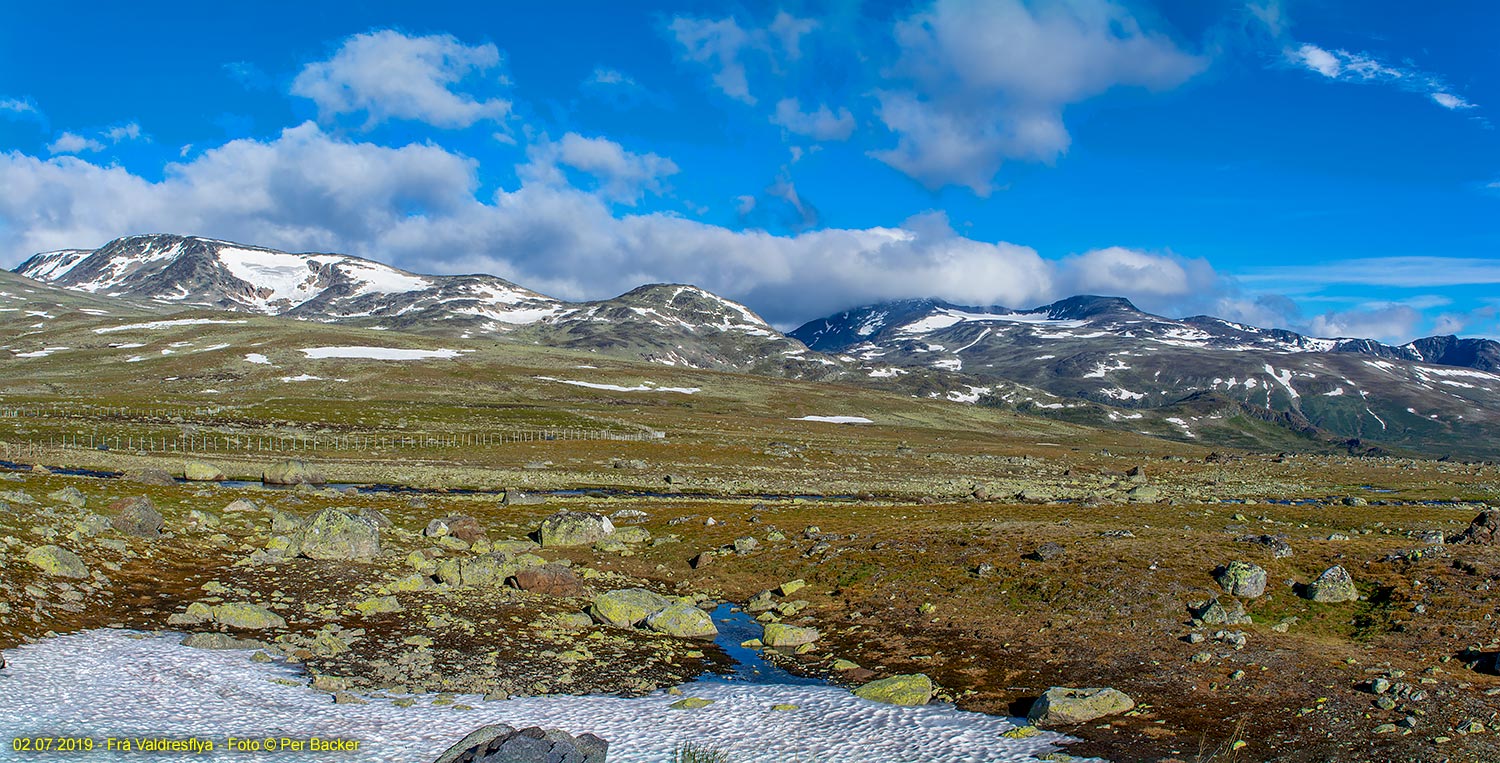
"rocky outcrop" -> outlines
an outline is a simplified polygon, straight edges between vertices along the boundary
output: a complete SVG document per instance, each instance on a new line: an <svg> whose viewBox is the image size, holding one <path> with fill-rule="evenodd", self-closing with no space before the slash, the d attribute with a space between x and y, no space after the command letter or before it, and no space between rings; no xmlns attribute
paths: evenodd
<svg viewBox="0 0 1500 763"><path fill-rule="evenodd" d="M1486 509L1472 520L1469 526L1463 531L1449 539L1448 543L1461 544L1495 545L1497 540L1497 533L1500 533L1500 510Z"/></svg>
<svg viewBox="0 0 1500 763"><path fill-rule="evenodd" d="M571 735L564 731L534 727L517 730L505 724L496 724L475 730L452 746L436 759L435 763L605 763L608 746L607 741L592 734Z"/></svg>

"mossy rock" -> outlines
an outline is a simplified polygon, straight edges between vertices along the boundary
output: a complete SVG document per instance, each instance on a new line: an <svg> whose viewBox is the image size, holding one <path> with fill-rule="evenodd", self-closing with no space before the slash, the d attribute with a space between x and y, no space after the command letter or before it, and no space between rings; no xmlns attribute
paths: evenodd
<svg viewBox="0 0 1500 763"><path fill-rule="evenodd" d="M325 478L305 461L294 459L277 463L263 470L262 479L263 484L280 485L322 485L326 483Z"/></svg>
<svg viewBox="0 0 1500 763"><path fill-rule="evenodd" d="M215 482L225 480L225 475L217 466L201 461L188 461L184 467L184 479L190 482Z"/></svg>
<svg viewBox="0 0 1500 763"><path fill-rule="evenodd" d="M357 603L354 608L362 614L368 616L377 614L401 612L405 610L395 596L388 595L373 597Z"/></svg>
<svg viewBox="0 0 1500 763"><path fill-rule="evenodd" d="M864 699L893 705L910 706L924 705L929 702L934 691L934 685L930 678L923 674L902 674L868 683L854 690L854 694Z"/></svg>
<svg viewBox="0 0 1500 763"><path fill-rule="evenodd" d="M72 552L55 545L47 545L32 549L26 556L26 560L44 573L51 576L78 579L88 578L89 571L81 558Z"/></svg>
<svg viewBox="0 0 1500 763"><path fill-rule="evenodd" d="M595 513L571 511L560 511L544 519L539 530L538 537L543 547L559 547L591 545L615 533L615 527L609 518Z"/></svg>
<svg viewBox="0 0 1500 763"><path fill-rule="evenodd" d="M1051 687L1034 703L1027 716L1029 721L1038 726L1070 726L1131 710L1136 705L1129 696L1114 688L1087 688Z"/></svg>
<svg viewBox="0 0 1500 763"><path fill-rule="evenodd" d="M369 520L341 510L331 507L323 509L303 523L292 537L301 555L312 559L333 560L370 559L380 554L379 529Z"/></svg>
<svg viewBox="0 0 1500 763"><path fill-rule="evenodd" d="M675 709L699 709L714 704L715 700L693 697L688 697L672 703L668 707Z"/></svg>
<svg viewBox="0 0 1500 763"><path fill-rule="evenodd" d="M762 640L768 647L796 647L815 642L821 637L820 632L813 628L794 626L781 623L765 623Z"/></svg>
<svg viewBox="0 0 1500 763"><path fill-rule="evenodd" d="M644 588L612 590L595 597L591 613L598 622L619 627L631 627L645 620L650 616L665 609L673 604L672 600Z"/></svg>
<svg viewBox="0 0 1500 763"><path fill-rule="evenodd" d="M284 628L287 622L279 615L263 607L246 602L235 602L213 606L213 617L215 621L230 627L248 630L258 630L272 628Z"/></svg>
<svg viewBox="0 0 1500 763"><path fill-rule="evenodd" d="M689 638L712 638L718 635L718 630L708 613L693 605L682 603L677 603L648 616L645 620L645 624L650 630L668 635Z"/></svg>

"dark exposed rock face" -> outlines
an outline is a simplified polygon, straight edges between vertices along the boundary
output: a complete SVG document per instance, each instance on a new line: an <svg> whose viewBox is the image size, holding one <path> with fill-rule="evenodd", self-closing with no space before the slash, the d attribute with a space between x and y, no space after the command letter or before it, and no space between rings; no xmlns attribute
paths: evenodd
<svg viewBox="0 0 1500 763"><path fill-rule="evenodd" d="M123 499L110 505L110 509L117 512L111 521L111 526L119 532L137 536L150 538L160 536L165 521L147 496L140 496L135 498Z"/></svg>
<svg viewBox="0 0 1500 763"><path fill-rule="evenodd" d="M1482 545L1495 545L1497 532L1500 531L1500 510L1488 509L1478 515L1465 530L1449 539L1449 543L1473 544Z"/></svg>
<svg viewBox="0 0 1500 763"><path fill-rule="evenodd" d="M599 737L585 733L576 737L559 730L534 727L517 730L504 724L496 724L478 729L462 739L437 759L434 763L604 763L609 743Z"/></svg>

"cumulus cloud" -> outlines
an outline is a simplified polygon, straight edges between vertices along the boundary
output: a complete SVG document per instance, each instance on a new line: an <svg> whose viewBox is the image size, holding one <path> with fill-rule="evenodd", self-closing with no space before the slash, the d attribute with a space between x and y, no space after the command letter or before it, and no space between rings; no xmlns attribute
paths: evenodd
<svg viewBox="0 0 1500 763"><path fill-rule="evenodd" d="M662 192L662 179L679 172L679 168L672 160L653 153L639 154L625 150L619 143L603 138L589 138L570 132L557 142L544 139L527 150L531 164L522 168L522 173L530 179L562 185L567 183L559 168L568 167L590 174L598 180L600 193L610 199L630 205L638 203L647 192L658 194Z"/></svg>
<svg viewBox="0 0 1500 763"><path fill-rule="evenodd" d="M48 151L53 154L76 154L88 152L96 152L104 150L105 145L100 141L71 132L65 131L52 142L47 145Z"/></svg>
<svg viewBox="0 0 1500 763"><path fill-rule="evenodd" d="M442 128L464 128L481 121L503 121L510 112L512 103L499 97L485 99L454 89L466 80L496 69L501 63L500 51L492 44L466 45L451 35L409 36L390 29L350 36L329 60L307 64L292 82L291 93L314 101L323 120L341 115L363 113L367 115L366 128L391 119L419 121Z"/></svg>
<svg viewBox="0 0 1500 763"><path fill-rule="evenodd" d="M124 124L115 126L105 130L100 134L112 143L118 143L127 140L135 140L141 138L141 129L138 123L131 122Z"/></svg>
<svg viewBox="0 0 1500 763"><path fill-rule="evenodd" d="M42 121L42 114L32 101L13 98L0 98L0 115L10 119L30 119Z"/></svg>
<svg viewBox="0 0 1500 763"><path fill-rule="evenodd" d="M821 104L815 111L803 112L797 98L786 98L778 102L771 122L782 127L791 133L822 141L846 141L854 131L856 124L852 113L846 108L839 108L836 113L825 104Z"/></svg>
<svg viewBox="0 0 1500 763"><path fill-rule="evenodd" d="M887 74L902 85L877 92L879 118L898 137L896 146L871 155L934 189L953 183L987 196L1003 160L1053 161L1067 149L1070 139L1063 121L1063 108L1122 85L1166 90L1182 83L1205 67L1205 60L1185 52L1164 35L1144 29L1127 10L1107 0L1090 0L1032 8L1019 0L939 0L897 24L894 31L901 57Z"/></svg>
<svg viewBox="0 0 1500 763"><path fill-rule="evenodd" d="M1064 291L1071 293L1104 294L1129 294L1138 299L1156 302L1152 298L1167 298L1178 300L1192 295L1210 293L1219 289L1220 277L1207 262L1144 252L1120 247L1109 247L1066 258L1060 263Z"/></svg>
<svg viewBox="0 0 1500 763"><path fill-rule="evenodd" d="M1107 249L1059 264L1022 245L974 240L956 233L941 213L918 216L894 227L810 230L786 236L758 230L737 231L664 213L619 215L614 211L611 182L621 177L640 189L668 174L664 159L629 153L611 141L567 136L538 150L517 187L479 198L475 162L428 143L389 147L335 137L307 122L268 140L238 139L166 167L160 180L148 180L123 169L65 155L45 160L15 152L0 155L0 248L7 266L43 249L99 245L121 234L162 231L200 234L294 250L343 251L424 272L491 272L563 298L601 298L653 281L688 281L747 302L782 326L871 301L929 295L964 303L1034 306L1079 289L1165 301L1174 288L1195 289L1199 279L1190 260ZM602 175L599 188L586 191L542 170L551 163ZM782 198L796 194L789 182Z"/></svg>
<svg viewBox="0 0 1500 763"><path fill-rule="evenodd" d="M817 20L798 18L783 10L778 13L768 28L768 32L779 44L786 57L791 60L795 60L801 57L801 50L800 46L801 38L816 29L819 25Z"/></svg>

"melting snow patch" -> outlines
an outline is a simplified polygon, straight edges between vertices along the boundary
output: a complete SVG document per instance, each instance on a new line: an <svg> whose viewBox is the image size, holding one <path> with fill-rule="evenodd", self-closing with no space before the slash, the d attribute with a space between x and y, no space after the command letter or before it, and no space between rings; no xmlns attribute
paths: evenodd
<svg viewBox="0 0 1500 763"><path fill-rule="evenodd" d="M992 387L966 385L966 391L949 391L947 394L947 399L954 402L967 403L977 403L982 396L992 393Z"/></svg>
<svg viewBox="0 0 1500 763"><path fill-rule="evenodd" d="M324 347L302 349L301 351L308 359L361 359L394 360L452 359L460 356L462 351L449 349L425 350L356 346Z"/></svg>
<svg viewBox="0 0 1500 763"><path fill-rule="evenodd" d="M891 367L879 368L870 370L868 376L875 378L893 378L909 372L905 370Z"/></svg>
<svg viewBox="0 0 1500 763"><path fill-rule="evenodd" d="M1175 417L1167 417L1166 421L1175 425L1182 429L1184 435L1190 438L1196 438L1196 434L1191 431L1187 422L1181 418Z"/></svg>
<svg viewBox="0 0 1500 763"><path fill-rule="evenodd" d="M272 365L267 356L259 353L250 353L244 356L245 361L252 364L267 365Z"/></svg>
<svg viewBox="0 0 1500 763"><path fill-rule="evenodd" d="M1127 370L1131 367L1121 361L1114 361L1113 365L1102 362L1096 364L1093 370L1087 373L1083 374L1083 378L1104 378L1106 374L1112 371L1123 370Z"/></svg>
<svg viewBox="0 0 1500 763"><path fill-rule="evenodd" d="M14 357L21 358L39 358L46 357L56 352L68 350L68 347L48 347L43 349L29 352L19 353L15 353Z"/></svg>
<svg viewBox="0 0 1500 763"><path fill-rule="evenodd" d="M282 382L298 382L322 380L322 377L306 374L304 373L297 376L280 377Z"/></svg>
<svg viewBox="0 0 1500 763"><path fill-rule="evenodd" d="M131 330L148 330L180 326L216 324L243 324L247 322L243 320L188 319L179 319L177 320L166 320L94 329L95 334L103 334Z"/></svg>
<svg viewBox="0 0 1500 763"><path fill-rule="evenodd" d="M694 387L665 387L657 386L652 382L645 382L633 387L626 387L618 385L595 383L571 380L566 380L550 377L538 376L537 379L594 389L622 392L671 392L685 394L696 394L702 388Z"/></svg>
<svg viewBox="0 0 1500 763"><path fill-rule="evenodd" d="M1345 394L1345 391L1343 387L1338 387L1333 390L1321 394L1325 396L1341 396Z"/></svg>
<svg viewBox="0 0 1500 763"><path fill-rule="evenodd" d="M382 698L360 705L334 705L324 692L274 681L305 682L305 675L285 663L251 663L247 652L196 650L179 645L175 636L138 638L121 631L93 631L56 637L5 652L10 680L0 681L0 733L9 738L67 735L176 738L217 736L215 750L191 756L193 760L274 763L288 758L285 752L232 752L223 748L223 736L253 739L278 736L359 739L358 760L431 761L474 728L491 723L559 728L575 733L594 733L608 741L611 763L655 763L671 759L675 746L690 741L721 749L741 763L815 760L830 763L901 761L1009 763L1034 760L1068 739L1051 731L1013 740L1001 735L1016 726L1013 719L959 711L947 705L900 707L861 700L844 689L822 686L701 682L683 686L684 692L715 702L701 709L683 711L668 706L680 698L661 692L642 698L599 696L542 696L487 702L468 695L455 698L475 708L464 712L431 704L431 696L418 696L416 705L403 709ZM153 763L182 760L183 753L116 753L95 749L89 760ZM798 706L793 712L772 710L782 703Z"/></svg>
<svg viewBox="0 0 1500 763"><path fill-rule="evenodd" d="M844 424L866 424L875 423L871 419L859 416L826 416L808 415L810 416L797 417L789 420Z"/></svg>

